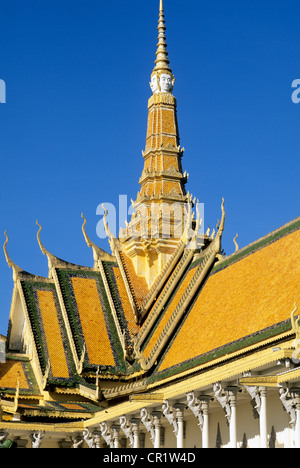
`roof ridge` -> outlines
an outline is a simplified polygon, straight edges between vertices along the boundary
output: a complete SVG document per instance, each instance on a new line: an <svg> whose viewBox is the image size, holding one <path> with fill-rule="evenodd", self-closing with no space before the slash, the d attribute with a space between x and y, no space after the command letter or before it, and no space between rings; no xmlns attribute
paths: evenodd
<svg viewBox="0 0 300 468"><path fill-rule="evenodd" d="M172 272L171 267L176 267L176 266L182 255L185 247L184 243L181 241L176 248L165 265L161 272L157 277L153 283L146 296L142 304L141 311L143 316L149 309L155 300L155 296L157 297L160 293L163 287L169 278Z"/></svg>
<svg viewBox="0 0 300 468"><path fill-rule="evenodd" d="M146 370L150 369L157 359L182 317L188 309L190 304L212 266L220 247L219 239L215 238L209 246L201 252L201 261L197 267L195 272L188 286L181 296L179 301L161 332L148 357L141 355L140 363L142 368Z"/></svg>
<svg viewBox="0 0 300 468"><path fill-rule="evenodd" d="M300 216L291 221L261 237L228 256L218 262L213 269L212 274L222 269L227 267L228 265L241 260L255 251L259 250L287 235L288 235L297 230L300 229Z"/></svg>
<svg viewBox="0 0 300 468"><path fill-rule="evenodd" d="M135 339L135 347L141 347L141 346L145 340L168 300L174 291L176 287L181 279L194 255L194 250L190 249L186 249L181 258L179 262L174 270L172 275L167 279L166 283L162 289L159 293L157 299L152 308Z"/></svg>

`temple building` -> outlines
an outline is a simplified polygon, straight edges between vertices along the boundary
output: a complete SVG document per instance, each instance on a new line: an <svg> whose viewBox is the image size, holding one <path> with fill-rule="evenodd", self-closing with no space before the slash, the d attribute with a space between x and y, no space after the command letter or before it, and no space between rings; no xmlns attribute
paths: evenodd
<svg viewBox="0 0 300 468"><path fill-rule="evenodd" d="M214 231L204 233L198 200L187 191L188 175L184 169L184 150L180 145L176 98L173 94L175 79L167 53L164 7L160 0L156 59L150 82L152 94L148 102L148 120L143 170L139 180L140 187L131 219L116 237L111 233L105 212L104 223L112 252L105 252L89 239L89 224L82 214L83 241L94 262L92 267L77 265L56 257L43 243L42 227L37 223L37 242L49 265L48 277L37 276L23 270L9 255L8 234L4 240L4 253L8 266L12 268L14 285L7 336L0 338L5 345L5 357L0 364L1 415L0 428L1 447L32 448L250 448L300 447L300 322L296 312L300 301L300 217L245 247L226 257L222 249L222 235L225 228L226 199L221 200Z"/></svg>

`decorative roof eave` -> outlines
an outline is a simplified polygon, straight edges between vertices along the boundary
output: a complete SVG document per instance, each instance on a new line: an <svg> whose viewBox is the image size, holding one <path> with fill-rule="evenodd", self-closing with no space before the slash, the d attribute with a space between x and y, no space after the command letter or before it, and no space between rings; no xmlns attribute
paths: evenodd
<svg viewBox="0 0 300 468"><path fill-rule="evenodd" d="M144 184L149 181L156 180L168 180L181 182L185 184L187 181L187 173L183 174L175 169L172 170L156 171L149 172L151 171L147 170L149 171L143 171L142 175L139 180L140 185Z"/></svg>
<svg viewBox="0 0 300 468"><path fill-rule="evenodd" d="M68 411L50 410L43 407L40 408L32 409L25 408L21 410L22 415L29 417L45 417L53 419L59 418L72 419L80 419L80 420L84 419L88 420L94 417L95 413L80 411L76 412L72 411Z"/></svg>
<svg viewBox="0 0 300 468"><path fill-rule="evenodd" d="M5 422L0 422L0 430L25 431L28 433L38 431L45 431L55 433L64 433L66 432L71 434L76 433L83 430L84 426L83 421L76 421L60 423L52 423L54 424L46 423L37 423L36 421L31 423L19 421L20 422L12 421Z"/></svg>
<svg viewBox="0 0 300 468"><path fill-rule="evenodd" d="M181 158L185 152L185 148L180 146L181 145L175 146L169 143L168 145L164 146L150 147L146 145L145 150L142 151L142 155L145 159L151 156L151 155L159 153L160 154L164 153L168 153L171 155L175 155ZM152 102L152 98L157 95L153 95L151 99L151 104Z"/></svg>
<svg viewBox="0 0 300 468"><path fill-rule="evenodd" d="M75 395L83 397L94 402L95 403L99 403L100 395L100 391L98 381L96 384L96 389L93 389L85 385L81 384L80 384L76 387L55 387L54 391L58 394L71 395Z"/></svg>
<svg viewBox="0 0 300 468"><path fill-rule="evenodd" d="M164 348L171 337L173 332L188 308L196 293L198 291L214 263L221 248L221 239L225 224L225 219L224 198L221 205L222 217L218 232L215 238L206 249L203 250L199 258L204 259L200 263L191 281L170 318L166 324L147 359L144 357L140 350L140 346L145 339L145 333L141 334L137 339L135 345L135 350L136 354L140 360L140 364L143 369L148 370L153 366ZM147 329L149 328L149 324L147 324ZM153 325L151 322L151 329ZM156 319L157 315L153 318Z"/></svg>
<svg viewBox="0 0 300 468"><path fill-rule="evenodd" d="M103 391L103 395L107 401L108 400L109 400L117 397L130 395L134 392L143 392L147 390L147 382L145 378L143 379L138 381L125 384L113 388L105 389Z"/></svg>
<svg viewBox="0 0 300 468"><path fill-rule="evenodd" d="M285 348L277 352L279 353L274 353L272 347L274 341L274 337L272 342L264 342L257 346L244 349L243 354L226 356L226 359L216 359L206 364L194 367L171 376L159 375L155 374L155 379L151 376L141 381L132 383L132 385L122 386L105 390L105 398L108 400L122 396L128 396L129 400L116 405L112 405L105 411L99 411L92 420L85 422L85 427L94 426L100 422L115 419L119 416L131 412L143 407L153 405L157 400L155 396L157 391L167 399L175 399L191 391L204 389L209 386L218 381L230 378L239 377L245 372L267 365L272 365L277 362L277 359L283 359L289 356L289 352ZM290 379L299 377L300 370L295 368L295 371L288 374ZM146 391L149 398L142 398ZM253 359L253 352L257 353L255 361ZM137 394L137 399L130 397ZM265 348L266 344L270 344L268 348Z"/></svg>
<svg viewBox="0 0 300 468"><path fill-rule="evenodd" d="M192 212L192 195L188 195L188 206L187 219L184 231L179 243L178 246L158 277L156 279L149 291L142 304L141 309L141 317L145 316L145 315L149 310L153 303L155 299L160 293L163 287L181 258L187 245L191 240L192 237L197 237L202 221L200 217L200 213L198 207L199 202L197 202L196 210L197 212L197 218L196 227L194 232L190 232L193 217ZM173 286L175 287L179 280L181 276L177 276L177 281L173 282Z"/></svg>
<svg viewBox="0 0 300 468"><path fill-rule="evenodd" d="M2 411L8 413L14 414L17 412L19 401L20 384L20 380L18 376L17 380L17 384L15 393L14 400L13 402L2 400L0 400L0 406Z"/></svg>
<svg viewBox="0 0 300 468"><path fill-rule="evenodd" d="M181 378L185 378L192 373L199 372L208 372L212 369L224 366L230 366L231 361L238 364L239 360L250 360L251 365L240 372L243 372L255 369L263 365L278 361L287 358L291 359L298 356L298 341L297 337L300 330L299 319L296 321L294 316L297 310L296 305L291 314L291 318L272 326L254 333L250 335L212 350L204 354L161 371L153 373L148 379L148 383L159 381L167 382ZM261 363L258 357L253 361L253 353L261 353L268 350L268 360ZM229 374L226 378L231 377L237 374ZM162 364L159 362L158 367ZM209 382L211 383L219 379Z"/></svg>
<svg viewBox="0 0 300 468"><path fill-rule="evenodd" d="M255 345L249 346L241 351L236 353L226 354L228 355L188 368L181 367L171 374L166 372L159 373L149 377L147 387L149 391L155 388L159 385L160 390L166 387L164 393L166 398L172 398L178 395L195 389L200 390L209 386L218 381L234 378L242 375L246 372L253 371L263 366L272 366L280 360L291 357L291 351L285 347L280 348L276 353L273 349L274 343L280 342L289 338L290 333L286 333ZM279 376L281 382L295 378L295 372L292 371ZM300 369L296 367L297 375L299 377ZM286 342L284 346L289 346L291 342ZM255 361L253 358L253 353L255 353ZM289 376L286 380L283 376Z"/></svg>

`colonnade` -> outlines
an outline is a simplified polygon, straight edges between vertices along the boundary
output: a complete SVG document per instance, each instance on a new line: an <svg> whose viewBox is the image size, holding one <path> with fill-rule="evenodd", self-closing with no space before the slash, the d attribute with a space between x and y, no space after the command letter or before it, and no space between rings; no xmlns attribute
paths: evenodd
<svg viewBox="0 0 300 468"><path fill-rule="evenodd" d="M140 447L139 434L143 428L148 433L152 444L154 448L160 448L162 419L163 415L173 430L176 440L174 445L178 448L184 448L184 419L187 411L191 411L197 420L197 424L201 432L202 442L202 448L209 448L210 405L212 400L217 401L224 410L229 433L229 448L238 448L237 429L237 409L238 393L242 389L238 386L223 386L219 381L213 385L213 394L199 394L197 397L194 391L186 393L185 403L181 398L180 402L171 403L167 400L163 401L161 408L152 411L148 408L142 408L139 415L133 417L121 416L118 424L114 423L110 427L107 422L100 423L100 434L105 440L108 446L114 448L120 447L120 438L123 433L128 440L128 446L135 449ZM253 409L259 419L259 448L268 448L269 442L267 423L267 387L244 386L249 394ZM300 448L300 388L287 388L281 387L279 391L279 396L284 408L290 416L290 425L294 433L295 448Z"/></svg>
<svg viewBox="0 0 300 468"><path fill-rule="evenodd" d="M152 446L157 449L162 447L161 440L167 423L170 427L175 437L174 444L170 447L162 446L166 448L184 448L185 428L185 422L188 417L194 416L200 431L199 435L202 439L201 448L211 448L209 439L211 410L216 411L216 402L224 411L228 429L229 442L226 446L232 448L239 448L237 433L239 408L236 408L240 392L248 394L254 412L259 420L258 448L269 448L269 443L267 413L268 400L267 402L268 391L267 387L261 386L233 385L227 386L218 381L213 386L211 391L204 394L193 391L186 393L185 398L181 396L179 401L163 400L163 402L152 407L142 407L138 413L124 415L101 423L95 428L86 429L81 433L77 433L76 438L69 437L69 444L74 448L83 447L84 441L89 448L101 448L104 440L106 446L115 449L122 447L139 448L144 446L141 437L148 433ZM293 446L300 449L300 387L280 387L278 395L283 407L289 416L289 426L292 431ZM47 434L40 432L29 434L32 448L39 448L44 445ZM6 433L0 436L0 442L4 443L6 438L13 439ZM277 418L281 418L280 414Z"/></svg>

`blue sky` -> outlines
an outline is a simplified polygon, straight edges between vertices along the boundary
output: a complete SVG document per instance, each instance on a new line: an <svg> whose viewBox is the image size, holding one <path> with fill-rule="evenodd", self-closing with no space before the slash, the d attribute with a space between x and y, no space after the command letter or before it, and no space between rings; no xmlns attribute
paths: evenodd
<svg viewBox="0 0 300 468"><path fill-rule="evenodd" d="M8 249L11 259L25 270L38 275L47 276L47 260L38 248L36 218L43 227L41 235L45 247L55 255L71 262L91 266L92 255L83 238L81 212L86 216L88 235L101 247L109 251L107 242L97 238L96 227L100 219L96 212L97 206L104 201L117 205L120 193L135 199L143 166L142 151L146 145L147 101L151 93L148 82L154 65L157 38L158 0L129 1L65 0L46 2L36 0L0 2L0 78L6 82L6 104L0 104L0 146L1 168L0 191L0 240L6 228L10 239ZM170 63L176 78L174 93L178 102L178 115L181 143L186 148L182 166L190 175L187 189L205 205L205 224L214 226L220 216L220 203L224 195L227 214L223 245L227 255L234 251L233 237L239 233L238 244L242 247L300 215L299 204L300 105L291 101L293 79L300 79L300 1L256 0L234 1L164 0ZM0 333L6 335L13 282L4 255L0 254Z"/></svg>

